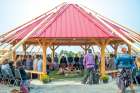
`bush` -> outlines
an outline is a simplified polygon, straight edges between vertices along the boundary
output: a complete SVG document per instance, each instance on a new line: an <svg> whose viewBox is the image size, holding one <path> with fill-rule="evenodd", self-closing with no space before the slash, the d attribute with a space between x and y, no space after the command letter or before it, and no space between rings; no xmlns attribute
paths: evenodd
<svg viewBox="0 0 140 93"><path fill-rule="evenodd" d="M43 83L48 83L52 80L51 79L47 74L43 74L45 75L42 75L41 79Z"/></svg>
<svg viewBox="0 0 140 93"><path fill-rule="evenodd" d="M102 79L104 83L107 83L109 79L109 76L108 75L104 75L101 79Z"/></svg>

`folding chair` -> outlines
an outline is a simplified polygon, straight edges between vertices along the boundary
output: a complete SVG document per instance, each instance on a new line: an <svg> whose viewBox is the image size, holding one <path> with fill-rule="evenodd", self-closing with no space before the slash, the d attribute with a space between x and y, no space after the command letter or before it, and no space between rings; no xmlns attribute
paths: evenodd
<svg viewBox="0 0 140 93"><path fill-rule="evenodd" d="M2 77L2 82L3 80L4 84L8 84L6 83L8 80L8 74L6 70L1 69Z"/></svg>
<svg viewBox="0 0 140 93"><path fill-rule="evenodd" d="M14 85L18 85L18 81L20 83L21 80L22 82L22 78L19 70L17 69L15 69L15 80Z"/></svg>

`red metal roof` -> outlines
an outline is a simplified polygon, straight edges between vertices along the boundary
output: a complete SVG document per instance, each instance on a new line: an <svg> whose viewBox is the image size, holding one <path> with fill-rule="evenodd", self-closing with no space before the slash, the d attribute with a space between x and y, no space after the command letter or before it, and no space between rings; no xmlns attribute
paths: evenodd
<svg viewBox="0 0 140 93"><path fill-rule="evenodd" d="M53 19L49 25L47 25L45 29L38 34L34 33L31 37L39 37L56 38L86 38L91 37L102 38L117 37L108 31L110 30L106 28L106 27L95 18L93 17L85 11L75 4L67 4L69 5L65 5L61 11L57 13L56 14L55 18Z"/></svg>
<svg viewBox="0 0 140 93"><path fill-rule="evenodd" d="M102 18L100 18L104 21L117 31L124 36L128 38L130 38L128 36L129 32L124 29L123 28L116 25L111 22L108 21ZM114 34L115 36L115 33Z"/></svg>
<svg viewBox="0 0 140 93"><path fill-rule="evenodd" d="M65 38L91 38L89 37L98 38L119 38L109 30L106 26L90 13L89 13L82 8L76 4L64 4L63 6L58 9L58 10L39 19L34 21L33 23L28 25L25 27L17 31L16 34L12 35L12 37L14 37L17 39L21 39L23 38L38 25L44 20L47 18L47 19L29 38ZM108 22L104 20L104 21L118 31L122 33L120 30L121 28Z"/></svg>

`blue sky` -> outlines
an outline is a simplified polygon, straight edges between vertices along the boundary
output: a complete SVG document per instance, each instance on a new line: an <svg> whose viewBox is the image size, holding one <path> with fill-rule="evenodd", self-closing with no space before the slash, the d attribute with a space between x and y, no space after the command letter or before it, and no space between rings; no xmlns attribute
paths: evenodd
<svg viewBox="0 0 140 93"><path fill-rule="evenodd" d="M41 14L47 11L57 5L63 2L69 1L70 2L74 2L82 4L94 10L107 17L116 21L121 24L133 29L134 30L140 32L140 0L0 0L0 34L9 31L18 26L19 26L24 23Z"/></svg>

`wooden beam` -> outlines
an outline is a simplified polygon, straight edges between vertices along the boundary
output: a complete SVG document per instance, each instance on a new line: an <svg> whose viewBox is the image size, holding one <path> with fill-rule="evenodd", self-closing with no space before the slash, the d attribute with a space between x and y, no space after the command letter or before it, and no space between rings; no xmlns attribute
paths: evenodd
<svg viewBox="0 0 140 93"><path fill-rule="evenodd" d="M85 52L86 55L87 51L90 47L90 45L83 45L85 46L80 46Z"/></svg>
<svg viewBox="0 0 140 93"><path fill-rule="evenodd" d="M56 50L59 46L56 46L55 49Z"/></svg>
<svg viewBox="0 0 140 93"><path fill-rule="evenodd" d="M16 62L16 50L15 50L13 51L12 52L12 61ZM15 44L16 43L13 43L13 47Z"/></svg>
<svg viewBox="0 0 140 93"><path fill-rule="evenodd" d="M128 54L132 55L131 54L131 45L128 44L127 47L128 45Z"/></svg>
<svg viewBox="0 0 140 93"><path fill-rule="evenodd" d="M12 53L12 61L16 62L16 51L15 49Z"/></svg>
<svg viewBox="0 0 140 93"><path fill-rule="evenodd" d="M98 43L98 40L92 39L93 43L94 41L96 45L100 46L101 45L99 41Z"/></svg>
<svg viewBox="0 0 140 93"><path fill-rule="evenodd" d="M26 46L28 45L24 44L22 46L24 54L25 55L26 55L26 51L30 46L31 45Z"/></svg>

